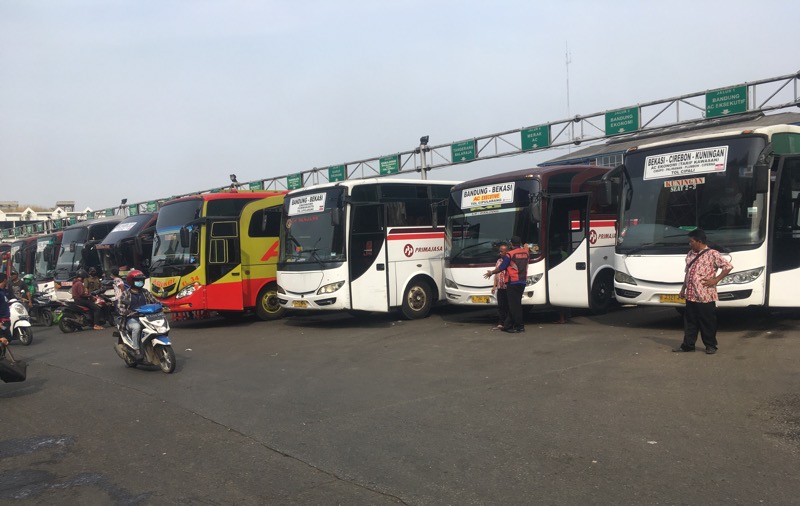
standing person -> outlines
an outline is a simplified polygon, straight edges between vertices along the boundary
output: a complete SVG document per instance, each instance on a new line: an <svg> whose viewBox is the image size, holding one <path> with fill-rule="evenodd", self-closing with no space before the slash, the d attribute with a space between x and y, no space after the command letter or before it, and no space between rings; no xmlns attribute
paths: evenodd
<svg viewBox="0 0 800 506"><path fill-rule="evenodd" d="M126 287L124 282L119 274L119 269L116 265L111 268L112 281L114 292L114 303L115 311L118 318L119 314L119 306L120 300L124 291Z"/></svg>
<svg viewBox="0 0 800 506"><path fill-rule="evenodd" d="M508 303L507 286L505 278L505 271L500 271L494 275L493 282L492 293L496 296L498 308L498 323L490 330L503 330L509 313ZM508 251L508 245L502 242L498 247L498 251L499 257L494 268L499 268L504 258Z"/></svg>
<svg viewBox="0 0 800 506"><path fill-rule="evenodd" d="M521 300L527 280L527 269L530 257L528 247L522 245L521 239L515 235L511 240L512 249L507 253L498 267L485 273L483 277L487 279L498 272L505 271L509 311L504 326L504 331L511 333L525 332Z"/></svg>
<svg viewBox="0 0 800 506"><path fill-rule="evenodd" d="M686 257L685 278L679 295L687 300L684 315L684 339L680 347L674 349L675 352L695 352L695 345L699 332L706 349L706 354L714 354L718 348L716 336L717 325L716 304L718 297L716 286L734 267L722 257L719 252L708 247L706 235L703 230L698 228L688 233L690 250Z"/></svg>
<svg viewBox="0 0 800 506"><path fill-rule="evenodd" d="M101 311L91 298L90 294L83 281L87 278L87 273L82 269L77 272L71 290L72 297L74 302L90 307L94 330L103 330L103 326L99 325L101 318Z"/></svg>
<svg viewBox="0 0 800 506"><path fill-rule="evenodd" d="M159 302L149 291L144 288L144 283L146 278L143 272L135 269L128 272L127 279L129 288L124 291L119 301L119 310L122 318L124 318L126 327L132 338L135 355L138 361L142 356L140 344L142 330L142 325L137 317L129 317L130 314L140 307L146 304L159 304Z"/></svg>
<svg viewBox="0 0 800 506"><path fill-rule="evenodd" d="M10 307L6 293L8 279L6 273L0 273L0 343L7 346L11 337Z"/></svg>

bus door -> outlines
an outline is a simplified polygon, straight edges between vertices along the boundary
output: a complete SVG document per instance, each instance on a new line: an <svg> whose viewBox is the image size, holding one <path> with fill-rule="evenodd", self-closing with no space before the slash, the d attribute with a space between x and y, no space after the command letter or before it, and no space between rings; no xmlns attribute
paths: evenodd
<svg viewBox="0 0 800 506"><path fill-rule="evenodd" d="M207 309L214 310L243 310L242 281L242 276L239 223L237 219L215 220L209 222L207 226L208 230L206 248L206 281Z"/></svg>
<svg viewBox="0 0 800 506"><path fill-rule="evenodd" d="M551 196L550 201L547 226L547 249L546 253L548 298L551 305L566 307L589 308L589 293L590 281L588 232L589 198L587 194L573 195Z"/></svg>
<svg viewBox="0 0 800 506"><path fill-rule="evenodd" d="M352 204L351 210L350 237L348 251L351 309L358 310L387 312L389 308L388 271L388 247L386 239L387 226L384 204Z"/></svg>
<svg viewBox="0 0 800 506"><path fill-rule="evenodd" d="M768 296L767 304L771 307L795 307L799 305L796 292L800 282L800 255L796 252L800 251L800 156L782 158L777 183L773 217L771 221L772 233L772 243L770 250Z"/></svg>

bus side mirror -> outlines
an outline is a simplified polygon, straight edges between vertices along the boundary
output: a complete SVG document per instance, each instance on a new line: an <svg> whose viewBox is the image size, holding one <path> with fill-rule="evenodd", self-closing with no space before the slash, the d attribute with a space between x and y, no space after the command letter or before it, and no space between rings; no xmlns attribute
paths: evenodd
<svg viewBox="0 0 800 506"><path fill-rule="evenodd" d="M187 248L190 244L190 234L188 229L185 226L180 228L179 232L179 236L180 246L183 248Z"/></svg>
<svg viewBox="0 0 800 506"><path fill-rule="evenodd" d="M541 222L541 201L537 200L529 204L529 211L531 220L537 222Z"/></svg>
<svg viewBox="0 0 800 506"><path fill-rule="evenodd" d="M767 193L769 188L770 180L770 169L768 165L762 164L757 164L754 168L754 188L756 193Z"/></svg>
<svg viewBox="0 0 800 506"><path fill-rule="evenodd" d="M614 181L608 179L601 181L600 191L598 191L596 195L598 203L600 207L607 207L615 204L617 199L616 190L617 186Z"/></svg>
<svg viewBox="0 0 800 506"><path fill-rule="evenodd" d="M338 226L341 224L342 218L342 209L337 207L338 208L335 208L331 209L331 222L332 226Z"/></svg>
<svg viewBox="0 0 800 506"><path fill-rule="evenodd" d="M74 241L70 242L68 249L70 253L74 253L76 248L76 243L77 242Z"/></svg>

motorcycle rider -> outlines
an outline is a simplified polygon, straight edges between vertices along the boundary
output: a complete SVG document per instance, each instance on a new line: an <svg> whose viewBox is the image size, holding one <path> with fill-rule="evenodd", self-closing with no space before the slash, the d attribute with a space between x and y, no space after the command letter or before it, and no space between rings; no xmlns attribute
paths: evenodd
<svg viewBox="0 0 800 506"><path fill-rule="evenodd" d="M30 304L32 305L32 297L36 295L37 288L34 275L29 273L22 277L22 284L24 291L27 295Z"/></svg>
<svg viewBox="0 0 800 506"><path fill-rule="evenodd" d="M133 313L140 307L147 304L159 304L159 302L149 291L144 288L144 284L146 277L142 271L134 269L129 272L126 279L129 287L122 294L119 301L119 312L132 339L136 359L139 360L142 356L140 342L143 328L138 318L129 316Z"/></svg>
<svg viewBox="0 0 800 506"><path fill-rule="evenodd" d="M22 280L16 271L12 271L11 276L11 284L12 296L24 304L29 310L31 306L31 299L32 295L26 291L26 287Z"/></svg>
<svg viewBox="0 0 800 506"><path fill-rule="evenodd" d="M88 290L85 286L83 281L87 276L86 270L80 269L77 273L71 289L72 298L76 303L90 307L94 330L103 330L103 327L99 324L101 320L101 309L93 301Z"/></svg>
<svg viewBox="0 0 800 506"><path fill-rule="evenodd" d="M0 343L7 346L11 337L10 307L6 294L7 283L8 279L6 273L0 273Z"/></svg>

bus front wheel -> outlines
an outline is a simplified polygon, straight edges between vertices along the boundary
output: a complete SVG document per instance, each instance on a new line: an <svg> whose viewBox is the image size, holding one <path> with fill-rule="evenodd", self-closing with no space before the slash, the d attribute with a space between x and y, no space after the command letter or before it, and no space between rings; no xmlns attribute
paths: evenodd
<svg viewBox="0 0 800 506"><path fill-rule="evenodd" d="M404 317L408 319L419 319L427 317L430 311L432 304L432 291L428 282L423 279L415 279L405 289L401 310Z"/></svg>
<svg viewBox="0 0 800 506"><path fill-rule="evenodd" d="M259 318L266 321L279 319L285 314L285 308L279 303L277 295L277 287L275 284L271 284L264 287L259 293L256 303L256 312Z"/></svg>
<svg viewBox="0 0 800 506"><path fill-rule="evenodd" d="M595 280L591 288L590 301L590 309L593 314L598 315L606 314L609 310L614 300L614 286L613 275L609 272L600 273Z"/></svg>

